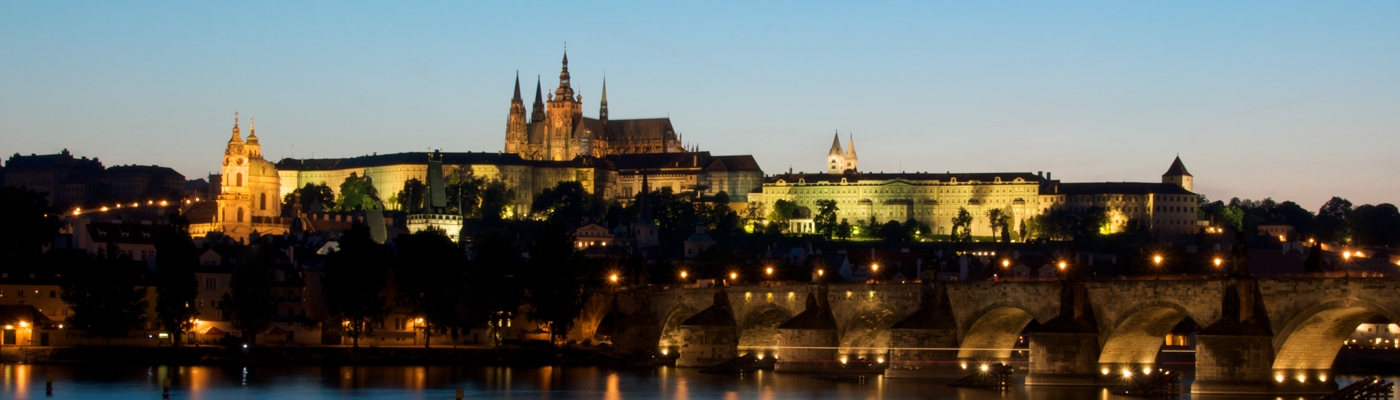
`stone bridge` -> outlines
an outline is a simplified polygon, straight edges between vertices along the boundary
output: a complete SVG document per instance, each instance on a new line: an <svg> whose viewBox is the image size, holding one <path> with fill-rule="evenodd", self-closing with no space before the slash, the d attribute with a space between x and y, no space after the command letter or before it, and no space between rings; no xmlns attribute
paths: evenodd
<svg viewBox="0 0 1400 400"><path fill-rule="evenodd" d="M1315 393L1337 388L1330 372L1334 358L1348 336L1362 321L1377 316L1400 322L1400 280L1373 278L1306 278L1260 279L1240 277L1206 280L1023 281L1015 282L743 285L707 288L654 286L593 293L570 338L610 340L621 352L657 351L677 358L678 366L710 366L747 353L776 359L776 371L812 372L850 368L848 362L884 364L886 376L964 376L979 365L1029 358L1028 385L1114 385L1126 374L1155 373L1166 333L1187 318L1204 327L1197 335L1194 393ZM1017 347L1032 320L1039 323L1028 335L1028 344Z"/></svg>

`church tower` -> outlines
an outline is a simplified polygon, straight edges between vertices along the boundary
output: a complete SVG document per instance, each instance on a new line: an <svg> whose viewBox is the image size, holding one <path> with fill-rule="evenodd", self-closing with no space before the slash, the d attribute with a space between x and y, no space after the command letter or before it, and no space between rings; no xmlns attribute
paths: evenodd
<svg viewBox="0 0 1400 400"><path fill-rule="evenodd" d="M833 139L833 143L828 155L828 173L833 174L841 174L844 170L846 164L844 154L839 141L839 133L836 133Z"/></svg>
<svg viewBox="0 0 1400 400"><path fill-rule="evenodd" d="M577 142L573 136L574 130L582 116L581 96L576 96L571 86L568 65L567 52L563 58L559 84L547 105L548 110L546 132L546 160L563 161L572 159L577 154Z"/></svg>
<svg viewBox="0 0 1400 400"><path fill-rule="evenodd" d="M252 210L247 207L251 197L246 184L248 176L248 147L241 137L237 112L236 112L232 135L227 145L221 169L222 179L220 186L220 192L217 197L218 211L216 215L217 223L226 234L231 232L246 231L239 228L250 224ZM253 147L261 147L256 144L255 139Z"/></svg>
<svg viewBox="0 0 1400 400"><path fill-rule="evenodd" d="M1162 175L1162 183L1173 184L1181 187L1188 191L1194 192L1193 187L1193 176L1187 170L1178 155L1167 172Z"/></svg>
<svg viewBox="0 0 1400 400"><path fill-rule="evenodd" d="M856 171L858 170L858 160L854 146L853 135L851 135L846 151L845 160L845 170Z"/></svg>
<svg viewBox="0 0 1400 400"><path fill-rule="evenodd" d="M523 152L526 141L526 117L520 87L519 77L517 72L514 88L514 94L511 102L510 111L508 118L505 148L505 153L516 154Z"/></svg>

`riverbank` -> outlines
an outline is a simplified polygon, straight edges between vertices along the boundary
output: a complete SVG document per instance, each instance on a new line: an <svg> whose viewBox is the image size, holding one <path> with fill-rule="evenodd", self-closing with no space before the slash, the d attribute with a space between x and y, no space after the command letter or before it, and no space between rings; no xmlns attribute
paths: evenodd
<svg viewBox="0 0 1400 400"><path fill-rule="evenodd" d="M316 365L458 365L481 366L537 366L561 364L586 365L599 357L597 349L559 348L544 346L460 347L363 347L357 348L333 346L301 347L256 347L233 349L210 346L156 347L85 347L35 347L7 348L0 352L0 363L53 364L171 365L222 365L255 366Z"/></svg>

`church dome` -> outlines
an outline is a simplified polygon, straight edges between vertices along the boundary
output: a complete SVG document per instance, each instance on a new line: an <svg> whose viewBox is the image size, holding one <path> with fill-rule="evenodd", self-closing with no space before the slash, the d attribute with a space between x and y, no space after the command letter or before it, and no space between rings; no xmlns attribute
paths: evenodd
<svg viewBox="0 0 1400 400"><path fill-rule="evenodd" d="M279 177L275 165L261 158L253 158L249 160L248 172L250 177Z"/></svg>

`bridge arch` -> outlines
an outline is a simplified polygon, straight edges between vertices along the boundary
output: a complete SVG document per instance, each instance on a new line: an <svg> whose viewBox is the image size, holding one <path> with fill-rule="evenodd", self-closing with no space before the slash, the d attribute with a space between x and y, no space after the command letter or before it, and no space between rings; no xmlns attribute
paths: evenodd
<svg viewBox="0 0 1400 400"><path fill-rule="evenodd" d="M1369 300L1354 297L1323 302L1303 309L1286 322L1282 329L1276 330L1274 341L1275 355L1273 366L1276 376L1281 381L1286 379L1311 380L1311 373L1326 373L1331 367L1346 338L1366 319L1376 316L1384 317L1393 322L1400 321L1395 310ZM1326 375L1317 377L1323 381L1328 381Z"/></svg>
<svg viewBox="0 0 1400 400"><path fill-rule="evenodd" d="M1172 299L1159 298L1140 302L1121 312L1117 321L1111 321L1108 327L1108 334L1102 345L1098 362L1101 368L1107 371L1117 371L1124 368L1132 370L1154 366L1166 335L1176 325L1187 319L1200 323L1207 323L1211 321L1201 321L1199 315L1186 306Z"/></svg>
<svg viewBox="0 0 1400 400"><path fill-rule="evenodd" d="M975 360L980 361L1008 359L1021 334L1029 323L1036 320L1029 309L1016 305L1003 302L990 305L981 310L964 331L960 343L958 354L959 360Z"/></svg>
<svg viewBox="0 0 1400 400"><path fill-rule="evenodd" d="M739 338L738 346L741 354L748 352L755 352L759 354L774 354L779 343L779 334L777 327L795 316L790 309L773 303L768 303L751 309L738 318Z"/></svg>
<svg viewBox="0 0 1400 400"><path fill-rule="evenodd" d="M666 352L677 351L682 346L681 326L683 322L696 314L698 310L683 302L671 307L668 311L662 325L658 347Z"/></svg>

